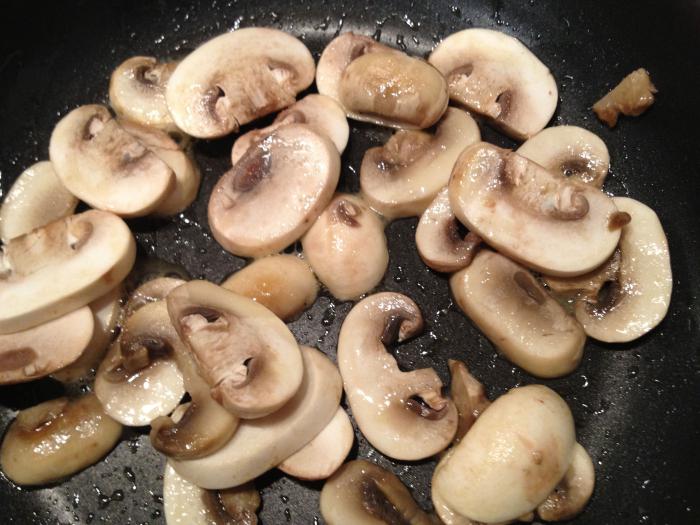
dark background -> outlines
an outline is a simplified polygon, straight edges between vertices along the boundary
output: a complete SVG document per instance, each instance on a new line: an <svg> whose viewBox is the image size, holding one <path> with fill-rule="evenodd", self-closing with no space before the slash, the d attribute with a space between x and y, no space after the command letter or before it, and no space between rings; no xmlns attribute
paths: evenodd
<svg viewBox="0 0 700 525"><path fill-rule="evenodd" d="M199 3L139 2L3 2L0 11L0 190L5 194L16 176L33 162L46 158L51 129L59 118L78 105L106 101L109 72L128 56L141 54L178 58L212 36L236 27L256 25L282 28L302 38L316 55L342 29L377 35L383 41L424 57L436 42L454 31L470 26L495 28L520 38L549 66L558 82L561 100L553 124L578 124L600 135L610 148L612 167L605 189L615 194L632 196L655 208L664 224L671 248L675 287L669 316L652 334L622 348L589 343L581 367L569 377L545 382L568 400L576 419L578 438L593 457L598 481L594 497L577 524L700 523L699 401L700 387L698 278L700 221L700 173L698 160L700 5L697 1L576 2L555 0L442 2L359 1L355 2L213 1ZM127 430L124 441L103 462L54 487L24 490L0 480L0 520L4 523L162 523L162 460L151 450L144 432ZM381 289L403 291L419 302L428 323L424 335L394 350L403 367L434 366L447 383L446 357L463 358L492 396L535 380L503 360L452 303L445 278L425 268L414 249L415 220L399 220L387 228L392 261ZM199 199L191 209L167 222L131 221L142 251L185 266L192 275L217 282L244 263L224 252L207 233L206 204L211 187L227 167L231 138L196 145L195 152L204 176ZM589 106L636 67L647 67L660 92L656 104L641 119L622 118L616 130L608 130L593 117ZM263 498L262 523L320 523L317 484L297 482L272 472L258 482ZM301 343L314 345L334 357L339 327L350 306L322 295L312 309L291 327ZM376 454L359 435L353 454L373 459L397 473L427 510L432 462L394 463ZM349 148L343 158L342 189L357 190L356 175L364 149L388 138L388 131L353 123ZM47 382L0 389L0 428L5 426L17 410L58 394L61 388ZM513 143L484 128L484 138L506 146Z"/></svg>

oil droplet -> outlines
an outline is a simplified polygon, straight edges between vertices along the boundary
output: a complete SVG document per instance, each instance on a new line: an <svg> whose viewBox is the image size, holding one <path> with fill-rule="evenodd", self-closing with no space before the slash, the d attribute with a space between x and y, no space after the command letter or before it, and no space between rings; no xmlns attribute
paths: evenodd
<svg viewBox="0 0 700 525"><path fill-rule="evenodd" d="M396 36L396 43L399 48L403 51L404 51L408 50L404 42L404 37L401 33Z"/></svg>
<svg viewBox="0 0 700 525"><path fill-rule="evenodd" d="M280 498L282 502L286 504L287 503L289 502L289 497L285 495L281 495Z"/></svg>
<svg viewBox="0 0 700 525"><path fill-rule="evenodd" d="M284 510L284 514L287 522L291 522L291 512L289 508L287 508Z"/></svg>

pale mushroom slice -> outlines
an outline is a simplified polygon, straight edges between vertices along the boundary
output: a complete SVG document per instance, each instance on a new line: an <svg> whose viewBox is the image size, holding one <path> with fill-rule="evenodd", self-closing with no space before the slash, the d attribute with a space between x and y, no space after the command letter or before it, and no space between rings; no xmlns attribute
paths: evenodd
<svg viewBox="0 0 700 525"><path fill-rule="evenodd" d="M240 126L292 104L297 94L307 88L314 81L315 65L312 55L303 43L295 37L276 29L252 27L238 30L215 37L199 47L181 62L170 77L166 90L166 99L169 110L177 126L190 135L201 138L214 138L238 131Z"/></svg>
<svg viewBox="0 0 700 525"><path fill-rule="evenodd" d="M127 300L124 310L124 319L128 319L133 313L145 305L165 299L170 292L186 282L185 280L173 277L159 277L146 281L133 291Z"/></svg>
<svg viewBox="0 0 700 525"><path fill-rule="evenodd" d="M389 262L389 256L383 221L359 198L349 194L337 194L302 239L303 253L317 277L335 297L341 300L355 299L371 290L381 282Z"/></svg>
<svg viewBox="0 0 700 525"><path fill-rule="evenodd" d="M571 316L564 309L525 268L497 253L489 250L481 250L468 267L453 275L450 280L450 287L457 303L462 310L503 354L507 359L535 376L549 378L563 376L573 371L578 365L582 357L586 336L580 324Z"/></svg>
<svg viewBox="0 0 700 525"><path fill-rule="evenodd" d="M574 277L555 277L542 275L541 278L549 290L557 296L567 301L573 299L584 298L596 300L598 294L605 284L616 280L620 270L621 253L618 247L609 259L598 268L588 273Z"/></svg>
<svg viewBox="0 0 700 525"><path fill-rule="evenodd" d="M608 149L600 137L585 129L575 126L555 126L544 129L529 139L516 150L518 154L535 162L551 172L558 173L598 188L602 187L609 170L610 160Z"/></svg>
<svg viewBox="0 0 700 525"><path fill-rule="evenodd" d="M144 144L125 130L111 115L106 107L99 105L86 105L73 110L56 125L51 137L49 149L50 159L60 180L71 193L95 208L110 211L123 217L132 217L145 215L157 209L173 189L175 180L172 169Z"/></svg>
<svg viewBox="0 0 700 525"><path fill-rule="evenodd" d="M420 332L423 326L423 319L419 307L409 298L398 293L384 292L369 296L356 304L344 320L339 337L337 355L348 403L359 429L373 446L382 453L395 459L409 461L427 458L446 448L454 437L457 427L457 411L452 401L442 395L442 383L432 367L403 373L385 345L404 341Z"/></svg>
<svg viewBox="0 0 700 525"><path fill-rule="evenodd" d="M360 174L360 182L362 194L371 207L389 219L421 215L442 188L446 186L456 160L464 148L480 140L480 133L476 122L464 111L450 107L438 124L434 134L418 131L398 130L384 146L368 149L363 156Z"/></svg>
<svg viewBox="0 0 700 525"><path fill-rule="evenodd" d="M291 124L279 128L246 151L242 158L218 181L210 196L208 211L209 224L214 237L225 249L238 256L257 257L273 254L293 243L306 232L331 199L338 182L340 170L340 158L337 150L329 139L316 133L303 124Z"/></svg>
<svg viewBox="0 0 700 525"><path fill-rule="evenodd" d="M562 276L580 275L598 267L613 253L620 236L620 226L617 222L618 211L611 199L597 188L564 178L513 152L482 142L466 148L456 162L449 185L450 204L457 218L474 233L502 253L533 269L549 275Z"/></svg>
<svg viewBox="0 0 700 525"><path fill-rule="evenodd" d="M633 199L617 196L614 201L619 210L632 218L623 228L619 246L620 258L618 274L601 288L596 297L582 300L576 304L575 311L576 317L583 327L587 335L601 341L615 343L631 341L649 332L663 320L669 308L673 283L668 245L663 228L655 212L645 205Z"/></svg>
<svg viewBox="0 0 700 525"><path fill-rule="evenodd" d="M639 68L628 75L611 91L593 105L593 110L598 118L610 127L615 127L620 113L630 116L638 116L645 112L654 102L657 90L652 82L648 72L643 68Z"/></svg>
<svg viewBox="0 0 700 525"><path fill-rule="evenodd" d="M33 165L20 174L5 197L0 210L0 238L4 243L54 221L73 214L79 200L64 187L49 161L42 161Z"/></svg>
<svg viewBox="0 0 700 525"><path fill-rule="evenodd" d="M513 138L524 141L544 128L554 113L558 99L557 85L549 69L516 38L494 30L473 28L457 32L444 39L433 51L428 60L446 77L451 100L464 106L471 111L487 118L489 122Z"/></svg>
<svg viewBox="0 0 700 525"><path fill-rule="evenodd" d="M457 219L452 211L447 188L443 188L423 213L416 229L416 245L419 255L426 265L434 270L447 273L457 271L469 265L476 254L482 240L472 232L464 232L461 224Z"/></svg>
<svg viewBox="0 0 700 525"><path fill-rule="evenodd" d="M457 431L455 435L455 442L459 442L467 433L477 419L489 406L490 402L486 396L484 387L469 371L465 363L456 360L448 359L448 365L451 376L450 391L450 395L454 402L457 409L459 418Z"/></svg>
<svg viewBox="0 0 700 525"><path fill-rule="evenodd" d="M253 420L243 420L233 437L223 448L211 455L200 459L171 462L174 469L183 477L198 486L209 489L218 489L241 485L253 479L279 464L311 441L332 419L338 408L342 391L342 382L336 366L320 351L302 346L304 365L304 377L301 385L294 397L278 411L266 417Z"/></svg>
<svg viewBox="0 0 700 525"><path fill-rule="evenodd" d="M3 307L0 311L0 334L16 332L47 322L88 304L106 293L122 281L132 268L136 251L134 238L127 225L118 217L110 213L96 210L92 210L59 220L8 242L0 255L0 303Z"/></svg>
<svg viewBox="0 0 700 525"><path fill-rule="evenodd" d="M211 387L211 396L229 411L243 418L260 418L278 410L293 397L302 382L303 370L302 356L294 337L285 324L268 309L252 300L205 281L191 281L170 292L166 299L171 320L182 340L189 348L197 363L201 375Z"/></svg>

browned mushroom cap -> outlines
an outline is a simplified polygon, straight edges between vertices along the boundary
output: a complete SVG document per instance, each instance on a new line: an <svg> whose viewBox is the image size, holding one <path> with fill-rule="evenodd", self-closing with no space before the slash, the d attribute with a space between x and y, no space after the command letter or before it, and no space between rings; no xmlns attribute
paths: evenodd
<svg viewBox="0 0 700 525"><path fill-rule="evenodd" d="M620 236L620 229L611 227L609 220L618 212L613 201L599 189L570 180L549 172L537 164L513 152L482 142L466 148L456 162L449 185L450 204L457 218L472 231L504 254L536 270L549 275L570 276L583 274L601 265L614 251Z"/></svg>
<svg viewBox="0 0 700 525"><path fill-rule="evenodd" d="M459 418L458 423L458 428L455 437L455 442L459 442L464 437L476 420L489 406L490 402L486 396L484 387L477 379L472 376L464 363L460 361L449 359L448 364L451 376L450 391L450 395L454 402L457 409Z"/></svg>
<svg viewBox="0 0 700 525"><path fill-rule="evenodd" d="M202 45L184 59L177 67L168 81L166 99L169 110L177 126L190 135L202 138L219 137L238 130L239 126L292 104L297 94L313 82L315 70L314 60L309 51L301 41L286 33L275 29L254 27L237 30L215 37Z"/></svg>
<svg viewBox="0 0 700 525"><path fill-rule="evenodd" d="M209 223L215 238L224 248L236 255L250 257L258 257L278 252L298 239L312 224L331 199L338 181L340 166L339 154L328 138L317 134L303 124L292 124L280 128L248 150L236 165L221 177L211 194L208 211Z"/></svg>
<svg viewBox="0 0 700 525"><path fill-rule="evenodd" d="M433 368L402 372L393 356L386 349L384 345L404 341L420 332L424 323L419 308L411 299L401 294L385 292L372 295L356 304L345 319L340 332L338 346L338 361L348 402L359 428L370 443L382 453L400 460L417 460L432 456L448 446L455 434L457 426L457 412L453 402L441 394L442 383Z"/></svg>

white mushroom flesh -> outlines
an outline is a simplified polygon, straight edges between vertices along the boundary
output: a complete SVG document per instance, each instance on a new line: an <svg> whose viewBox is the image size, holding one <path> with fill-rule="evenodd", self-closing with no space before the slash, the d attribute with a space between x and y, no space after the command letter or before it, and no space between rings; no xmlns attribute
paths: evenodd
<svg viewBox="0 0 700 525"><path fill-rule="evenodd" d="M638 116L645 112L654 102L657 90L652 82L648 72L643 68L639 68L628 75L612 90L594 104L592 108L598 118L612 128L616 125L620 113L631 116Z"/></svg>

